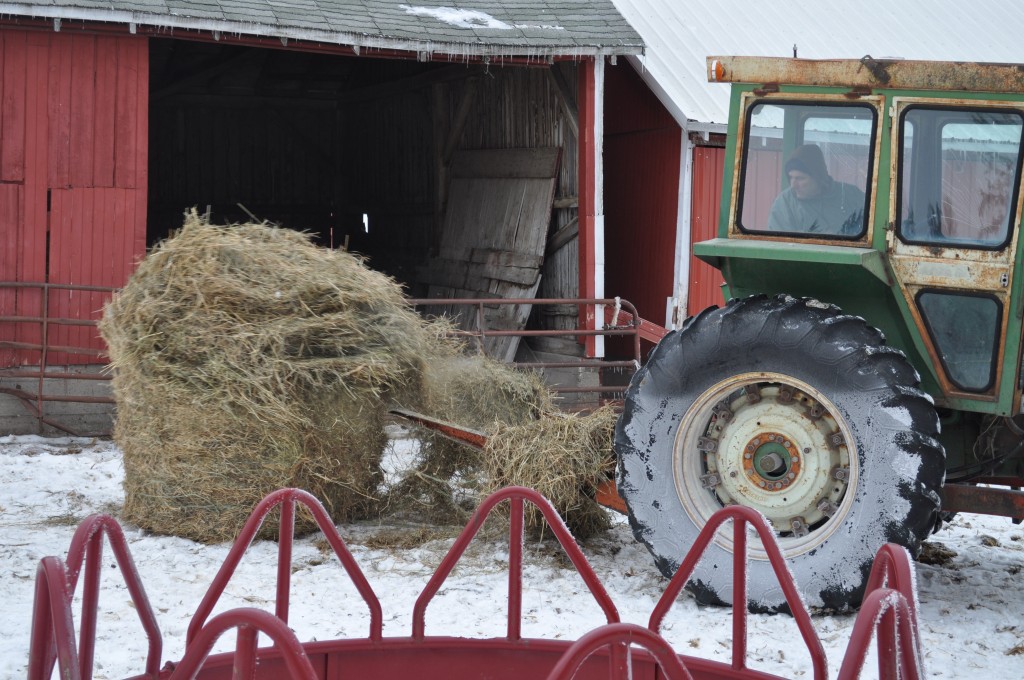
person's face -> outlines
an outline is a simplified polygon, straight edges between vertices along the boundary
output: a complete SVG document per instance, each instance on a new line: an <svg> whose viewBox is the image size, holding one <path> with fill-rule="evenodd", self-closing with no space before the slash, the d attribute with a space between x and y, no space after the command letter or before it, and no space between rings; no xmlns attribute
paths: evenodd
<svg viewBox="0 0 1024 680"><path fill-rule="evenodd" d="M798 199L804 199L813 198L819 195L821 191L820 185L813 177L801 171L793 170L788 173L789 183L793 192Z"/></svg>

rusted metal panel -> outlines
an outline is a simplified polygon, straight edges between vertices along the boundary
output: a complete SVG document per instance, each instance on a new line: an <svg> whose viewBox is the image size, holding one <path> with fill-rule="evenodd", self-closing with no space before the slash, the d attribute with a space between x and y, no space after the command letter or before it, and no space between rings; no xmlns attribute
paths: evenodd
<svg viewBox="0 0 1024 680"><path fill-rule="evenodd" d="M727 56L712 56L707 58L708 81L765 84L791 84L795 85L949 91L1024 92L1024 66L1017 64L1005 64L874 59L867 57L851 60L817 60L763 57Z"/></svg>
<svg viewBox="0 0 1024 680"><path fill-rule="evenodd" d="M691 215L691 244L715 238L717 234L723 176L725 149L714 147L696 147L693 152ZM690 276L687 303L687 315L693 315L710 306L725 304L721 287L724 282L721 272L693 255L691 245L690 264Z"/></svg>
<svg viewBox="0 0 1024 680"><path fill-rule="evenodd" d="M1024 491L1013 489L986 487L961 484L945 484L942 489L942 510L950 512L964 512L1002 516L1020 519L1024 519Z"/></svg>
<svg viewBox="0 0 1024 680"><path fill-rule="evenodd" d="M488 439L487 435L481 432L439 419L430 417L423 414L404 409L393 409L389 412L434 431L451 440L468 445L477 449L483 449L486 445Z"/></svg>

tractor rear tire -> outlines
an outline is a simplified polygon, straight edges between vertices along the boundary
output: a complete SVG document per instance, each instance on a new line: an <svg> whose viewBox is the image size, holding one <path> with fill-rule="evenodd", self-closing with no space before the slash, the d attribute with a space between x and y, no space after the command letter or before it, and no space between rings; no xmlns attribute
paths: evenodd
<svg viewBox="0 0 1024 680"><path fill-rule="evenodd" d="M918 388L919 376L901 352L885 345L882 333L858 318L811 299L755 296L704 311L664 338L631 382L615 435L619 492L627 504L632 533L650 550L661 573L670 578L712 513L725 505L740 504L755 508L768 517L807 605L818 610L845 611L860 604L874 554L886 541L902 545L915 555L937 522L944 469L944 450L937 440L939 423L931 398ZM725 531L707 550L687 586L702 604L731 603L731 540ZM758 540L749 544L748 606L755 612L787 611L786 599Z"/></svg>

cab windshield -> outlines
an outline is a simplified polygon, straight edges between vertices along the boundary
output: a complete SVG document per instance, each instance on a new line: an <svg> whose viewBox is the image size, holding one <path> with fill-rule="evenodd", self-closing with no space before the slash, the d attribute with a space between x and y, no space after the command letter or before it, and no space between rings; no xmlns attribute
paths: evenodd
<svg viewBox="0 0 1024 680"><path fill-rule="evenodd" d="M869 210L869 180L871 175L876 117L875 109L869 105L773 103L756 103L748 112L737 225L741 231L813 238L859 239L866 233Z"/></svg>

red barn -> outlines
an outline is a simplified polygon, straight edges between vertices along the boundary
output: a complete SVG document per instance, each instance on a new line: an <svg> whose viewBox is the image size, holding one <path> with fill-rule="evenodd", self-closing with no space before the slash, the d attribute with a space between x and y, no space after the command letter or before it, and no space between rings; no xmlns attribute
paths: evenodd
<svg viewBox="0 0 1024 680"><path fill-rule="evenodd" d="M472 10L367 0L345 2L226 0L211 4L159 0L82 5L29 2L4 6L0 29L0 431L91 432L109 425L110 399L102 375L103 347L92 326L111 290L123 284L146 249L180 225L183 211L194 205L218 222L264 219L312 232L324 246L350 248L368 255L372 266L395 276L417 297L459 297L462 293L507 297L597 297L603 294L601 160L603 86L606 60L643 51L638 35L607 0L480 0ZM466 254L450 247L457 225L469 223L465 195L486 195L491 216L503 194L521 190L539 208L508 234L500 219L470 229L473 253L498 249L516 260L516 276L496 277L482 291L465 282Z"/></svg>

